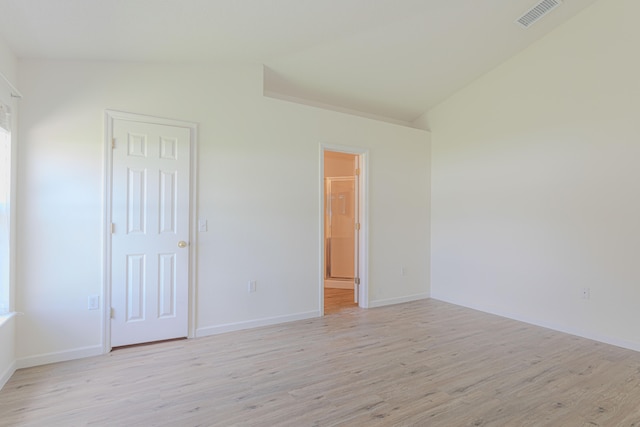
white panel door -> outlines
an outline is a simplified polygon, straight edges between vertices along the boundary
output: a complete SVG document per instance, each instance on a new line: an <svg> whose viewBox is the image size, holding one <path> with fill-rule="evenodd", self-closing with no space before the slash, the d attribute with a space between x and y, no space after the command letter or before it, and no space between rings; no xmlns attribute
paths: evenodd
<svg viewBox="0 0 640 427"><path fill-rule="evenodd" d="M112 243L111 305L112 309L111 332L111 347L183 337L188 335L189 232L190 180L190 130L186 128L117 119L113 121L112 219L113 226Z"/></svg>

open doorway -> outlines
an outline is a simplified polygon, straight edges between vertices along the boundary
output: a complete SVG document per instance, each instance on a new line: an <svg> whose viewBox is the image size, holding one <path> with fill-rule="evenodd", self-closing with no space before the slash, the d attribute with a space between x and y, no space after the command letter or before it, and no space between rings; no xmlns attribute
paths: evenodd
<svg viewBox="0 0 640 427"><path fill-rule="evenodd" d="M323 150L323 177L324 233L323 240L324 244L323 289L324 314L332 314L348 309L358 307L360 296L359 252L360 216L360 156L354 153Z"/></svg>

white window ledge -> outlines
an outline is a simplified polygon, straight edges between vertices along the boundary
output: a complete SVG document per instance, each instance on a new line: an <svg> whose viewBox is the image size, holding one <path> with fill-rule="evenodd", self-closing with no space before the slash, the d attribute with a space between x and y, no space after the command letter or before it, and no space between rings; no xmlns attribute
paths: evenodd
<svg viewBox="0 0 640 427"><path fill-rule="evenodd" d="M16 312L7 312L9 313L1 314L0 317L0 328L5 323L11 318L22 313Z"/></svg>

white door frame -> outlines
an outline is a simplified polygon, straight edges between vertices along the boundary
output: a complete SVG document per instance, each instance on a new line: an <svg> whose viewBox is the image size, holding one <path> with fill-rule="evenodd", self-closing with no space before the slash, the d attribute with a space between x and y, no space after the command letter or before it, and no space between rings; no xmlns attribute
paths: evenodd
<svg viewBox="0 0 640 427"><path fill-rule="evenodd" d="M197 240L197 229L195 225L197 221L197 134L198 128L196 123L105 109L104 121L105 125L103 186L104 190L103 233L103 251L102 320L101 331L102 353L111 352L111 262L112 239L111 230L112 216L111 212L112 192L113 153L112 149L113 133L113 125L115 120L120 120L187 128L190 132L190 165L191 171L190 184L189 229L190 243L188 247L190 259L188 289L189 294L188 315L188 338L195 337L196 315L196 280Z"/></svg>
<svg viewBox="0 0 640 427"><path fill-rule="evenodd" d="M320 291L319 296L320 303L319 313L324 317L324 289L325 243L325 227L324 223L325 215L325 192L324 155L326 151L345 153L355 155L359 157L360 176L359 181L359 203L360 219L359 248L359 266L355 276L360 278L358 305L362 308L369 308L368 265L368 184L369 156L369 150L357 147L327 144L320 144L320 163L319 196L320 247L319 286Z"/></svg>

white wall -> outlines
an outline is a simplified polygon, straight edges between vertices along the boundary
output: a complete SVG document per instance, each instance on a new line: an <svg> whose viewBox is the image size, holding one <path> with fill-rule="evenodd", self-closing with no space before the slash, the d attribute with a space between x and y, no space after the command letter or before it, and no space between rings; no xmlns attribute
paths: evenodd
<svg viewBox="0 0 640 427"><path fill-rule="evenodd" d="M432 134L432 297L640 350L640 267L640 57L637 53L640 28L634 20L640 13L640 3L635 0L610 0L598 2L537 43L430 111L427 117ZM590 288L590 300L580 299L582 287Z"/></svg>
<svg viewBox="0 0 640 427"><path fill-rule="evenodd" d="M0 319L0 389L15 370L15 323L13 317L8 319ZM15 85L16 79L17 62L15 57L11 51L6 45L2 39L0 39L0 72ZM12 127L17 126L17 103L11 97L10 89L2 79L0 79L0 102L13 108ZM15 151L15 140L18 132L13 132L12 137L14 141L12 145ZM15 153L14 151L11 158L15 159ZM12 277L14 272L10 272Z"/></svg>
<svg viewBox="0 0 640 427"><path fill-rule="evenodd" d="M23 61L19 63L20 87L25 96L21 108L21 145L19 175L20 254L18 306L26 314L18 319L18 356L21 366L95 353L100 347L100 311L87 311L87 296L101 293L103 138L103 114L105 108L197 122L199 126L199 174L198 217L209 220L209 231L198 236L197 334L202 335L265 323L319 315L320 267L320 143L368 148L370 157L370 297L372 306L429 295L429 136L428 132L262 97L262 67L218 67L81 62ZM257 280L257 293L248 294L246 281ZM408 277L400 277L400 265L407 265Z"/></svg>

